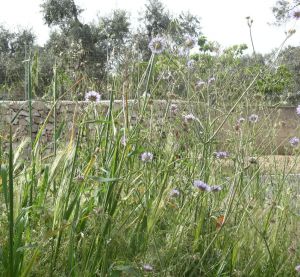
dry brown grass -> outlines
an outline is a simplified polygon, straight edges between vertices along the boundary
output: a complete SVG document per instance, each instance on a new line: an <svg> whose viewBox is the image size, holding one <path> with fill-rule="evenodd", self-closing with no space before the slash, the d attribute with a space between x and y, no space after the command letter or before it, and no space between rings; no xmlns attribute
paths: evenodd
<svg viewBox="0 0 300 277"><path fill-rule="evenodd" d="M299 156L287 155L271 155L269 156L262 156L258 158L258 163L263 172L274 174L283 172L287 173L292 174L300 173L300 165L299 160L300 162Z"/></svg>

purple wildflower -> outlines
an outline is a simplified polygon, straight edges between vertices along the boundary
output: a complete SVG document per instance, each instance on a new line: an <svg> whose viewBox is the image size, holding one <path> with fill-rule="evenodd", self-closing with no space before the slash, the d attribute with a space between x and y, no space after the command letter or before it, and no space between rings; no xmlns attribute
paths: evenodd
<svg viewBox="0 0 300 277"><path fill-rule="evenodd" d="M84 176L82 175L78 175L76 178L78 182L83 182L84 180Z"/></svg>
<svg viewBox="0 0 300 277"><path fill-rule="evenodd" d="M195 63L195 61L193 60L189 60L187 63L187 65L188 69L192 69L194 67Z"/></svg>
<svg viewBox="0 0 300 277"><path fill-rule="evenodd" d="M162 79L166 80L170 80L172 77L172 75L171 70L170 72L169 70L165 72L161 75Z"/></svg>
<svg viewBox="0 0 300 277"><path fill-rule="evenodd" d="M297 10L293 12L293 16L296 20L300 19L300 10Z"/></svg>
<svg viewBox="0 0 300 277"><path fill-rule="evenodd" d="M194 182L194 186L200 190L202 191L211 192L218 192L222 190L222 187L220 186L215 186L217 185L211 186L210 186L202 181L200 180L195 180Z"/></svg>
<svg viewBox="0 0 300 277"><path fill-rule="evenodd" d="M210 188L212 192L217 192L222 190L222 187L220 186L213 185L215 186L211 186Z"/></svg>
<svg viewBox="0 0 300 277"><path fill-rule="evenodd" d="M296 109L297 116L298 115L300 115L300 105L298 105Z"/></svg>
<svg viewBox="0 0 300 277"><path fill-rule="evenodd" d="M100 102L101 98L101 96L98 92L94 91L90 91L86 93L85 96L85 101L92 102Z"/></svg>
<svg viewBox="0 0 300 277"><path fill-rule="evenodd" d="M121 139L121 141L120 141L123 146L126 146L127 142L126 136L124 134Z"/></svg>
<svg viewBox="0 0 300 277"><path fill-rule="evenodd" d="M207 191L207 192L211 191L211 187L202 181L200 180L195 180L194 182L194 186L200 190L203 191Z"/></svg>
<svg viewBox="0 0 300 277"><path fill-rule="evenodd" d="M300 273L300 264L296 266L295 269L296 271Z"/></svg>
<svg viewBox="0 0 300 277"><path fill-rule="evenodd" d="M172 104L171 103L170 108L171 113L175 113L173 114L177 113L178 109L178 106L176 104Z"/></svg>
<svg viewBox="0 0 300 277"><path fill-rule="evenodd" d="M239 124L243 123L245 120L245 118L244 117L240 117L237 122Z"/></svg>
<svg viewBox="0 0 300 277"><path fill-rule="evenodd" d="M289 142L289 143L292 145L290 146L297 147L300 141L298 137L294 137L290 139Z"/></svg>
<svg viewBox="0 0 300 277"><path fill-rule="evenodd" d="M213 77L209 79L208 79L207 83L209 84L213 84L215 82L215 78Z"/></svg>
<svg viewBox="0 0 300 277"><path fill-rule="evenodd" d="M170 193L170 197L178 197L180 195L180 191L177 189L173 189Z"/></svg>
<svg viewBox="0 0 300 277"><path fill-rule="evenodd" d="M149 264L144 264L143 267L144 270L148 272L154 271L152 270L155 268L152 268L154 267Z"/></svg>
<svg viewBox="0 0 300 277"><path fill-rule="evenodd" d="M191 49L195 46L196 42L195 38L191 37L193 36L187 35L185 38L185 40L184 44L186 48Z"/></svg>
<svg viewBox="0 0 300 277"><path fill-rule="evenodd" d="M152 53L156 54L160 54L164 51L166 47L166 43L164 39L164 38L158 36L153 38L152 39L149 44L148 46L152 52Z"/></svg>
<svg viewBox="0 0 300 277"><path fill-rule="evenodd" d="M153 159L153 154L150 152L144 152L143 154L142 152L141 159L143 162L151 162Z"/></svg>
<svg viewBox="0 0 300 277"><path fill-rule="evenodd" d="M185 57L189 55L189 53L185 48L181 47L178 49L178 55L181 57Z"/></svg>
<svg viewBox="0 0 300 277"><path fill-rule="evenodd" d="M200 80L198 82L197 80L196 86L199 90L200 89L204 87L206 83L204 81Z"/></svg>
<svg viewBox="0 0 300 277"><path fill-rule="evenodd" d="M195 120L197 118L192 114L188 114L183 116L184 117L184 121L187 123L189 123Z"/></svg>
<svg viewBox="0 0 300 277"><path fill-rule="evenodd" d="M217 159L224 159L228 157L229 155L229 153L225 151L217 151L219 152L215 152L214 154Z"/></svg>
<svg viewBox="0 0 300 277"><path fill-rule="evenodd" d="M252 164L257 164L258 163L258 159L255 157L249 157L249 163Z"/></svg>
<svg viewBox="0 0 300 277"><path fill-rule="evenodd" d="M250 122L255 123L258 121L258 115L254 114L251 114L248 119L249 119Z"/></svg>

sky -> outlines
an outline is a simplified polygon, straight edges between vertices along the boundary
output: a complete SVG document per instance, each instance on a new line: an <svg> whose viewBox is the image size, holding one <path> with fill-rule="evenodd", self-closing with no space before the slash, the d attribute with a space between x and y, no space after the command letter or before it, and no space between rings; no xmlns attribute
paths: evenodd
<svg viewBox="0 0 300 277"><path fill-rule="evenodd" d="M266 53L279 46L283 41L285 37L285 31L294 28L299 32L289 39L287 44L296 45L300 45L300 34L299 22L290 22L287 26L276 27L271 24L274 20L271 10L271 8L277 0L186 0L182 1L174 0L160 0L171 13L177 15L183 11L189 11L193 14L198 15L201 19L202 33L210 40L219 42L223 47L227 47L236 44L246 43L250 49L251 45L248 26L245 18L249 16L254 20L252 28L255 51L262 53ZM22 27L31 28L36 35L38 44L43 45L49 36L50 29L43 22L40 5L44 0L0 0L0 23L12 30L17 30ZM75 0L76 4L85 10L81 15L81 19L85 24L97 19L97 15L108 15L114 8L126 9L129 13L134 21L138 18L139 14L144 8L145 0Z"/></svg>

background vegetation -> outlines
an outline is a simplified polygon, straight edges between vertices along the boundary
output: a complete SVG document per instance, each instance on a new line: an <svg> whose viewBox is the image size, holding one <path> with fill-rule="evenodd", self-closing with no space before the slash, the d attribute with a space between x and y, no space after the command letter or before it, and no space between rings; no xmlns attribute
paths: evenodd
<svg viewBox="0 0 300 277"><path fill-rule="evenodd" d="M53 28L50 38L43 47L35 44L35 37L31 30L21 30L14 33L0 26L0 99L10 99L21 100L26 98L24 91L24 82L27 78L28 65L26 61L30 59L33 70L33 87L34 98L48 99L51 94L51 83L53 79L53 68L56 64L59 92L66 99L82 100L84 92L88 90L97 90L103 92L103 98L109 99L109 90L114 89L119 92L123 90L114 82L115 88L109 87L113 78L119 85L124 83L129 78L137 78L137 74L142 71L151 54L148 45L151 39L157 35L165 37L169 44L167 50L170 55L183 55L182 47L185 36L191 36L198 40L191 57L195 62L195 66L199 68L199 79L204 78L208 75L222 74L222 81L231 82L232 74L225 73L224 69L236 73L234 83L242 82L246 79L251 79L256 72L261 71L260 77L255 86L257 93L271 102L294 103L298 102L300 86L299 66L299 47L288 47L276 55L278 49L269 54L263 55L254 52L250 55L245 53L247 45L236 45L224 50L217 42L210 41L201 32L201 22L200 18L189 13L183 13L178 16L174 16L157 0L149 0L140 16L138 26L133 26L126 11L116 10L109 15L100 17L95 23L83 24L80 20L80 15L82 11L73 0L45 0L42 6L42 12L45 24ZM280 1L273 8L277 24L281 24L285 20L296 19L298 2L293 7L290 2ZM186 92L178 82L178 88L175 92L178 97L184 96ZM176 72L176 68L165 69L163 61L159 72L164 74L167 70ZM71 91L66 92L70 84L75 84ZM248 17L247 22L251 29L252 20ZM167 94L161 93L157 97L165 98ZM232 92L228 90L228 94L233 97ZM288 32L287 37L292 34ZM272 68L268 67L272 63Z"/></svg>

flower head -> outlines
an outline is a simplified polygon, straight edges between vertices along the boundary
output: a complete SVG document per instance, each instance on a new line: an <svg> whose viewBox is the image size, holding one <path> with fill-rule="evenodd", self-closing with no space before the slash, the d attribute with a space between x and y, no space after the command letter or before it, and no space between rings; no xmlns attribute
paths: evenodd
<svg viewBox="0 0 300 277"><path fill-rule="evenodd" d="M300 273L300 264L296 266L295 269L296 271Z"/></svg>
<svg viewBox="0 0 300 277"><path fill-rule="evenodd" d="M100 102L101 98L101 96L98 92L94 91L90 91L86 93L85 96L85 101L92 102Z"/></svg>
<svg viewBox="0 0 300 277"><path fill-rule="evenodd" d="M187 65L188 69L192 69L193 68L195 64L195 60L189 60L187 63Z"/></svg>
<svg viewBox="0 0 300 277"><path fill-rule="evenodd" d="M175 114L178 110L178 106L175 104L171 104L170 107L170 111Z"/></svg>
<svg viewBox="0 0 300 277"><path fill-rule="evenodd" d="M154 267L149 264L144 264L143 267L144 270L149 272L153 271L154 268L152 268Z"/></svg>
<svg viewBox="0 0 300 277"><path fill-rule="evenodd" d="M189 123L195 120L197 118L192 114L191 113L183 116L184 117L184 121L187 123Z"/></svg>
<svg viewBox="0 0 300 277"><path fill-rule="evenodd" d="M298 115L300 115L300 105L298 105L296 109L297 116Z"/></svg>
<svg viewBox="0 0 300 277"><path fill-rule="evenodd" d="M217 192L222 190L222 187L221 186L213 185L215 186L211 186L211 191L213 192Z"/></svg>
<svg viewBox="0 0 300 277"><path fill-rule="evenodd" d="M240 117L237 121L238 124L240 124L244 122L245 122L245 118L244 117Z"/></svg>
<svg viewBox="0 0 300 277"><path fill-rule="evenodd" d="M123 135L120 141L123 146L126 146L127 144L127 139L125 135Z"/></svg>
<svg viewBox="0 0 300 277"><path fill-rule="evenodd" d="M249 119L250 122L255 123L258 121L258 115L254 114L251 114L248 119Z"/></svg>
<svg viewBox="0 0 300 277"><path fill-rule="evenodd" d="M257 164L258 163L258 159L255 157L249 157L249 163L252 164Z"/></svg>
<svg viewBox="0 0 300 277"><path fill-rule="evenodd" d="M84 177L83 175L78 175L76 178L78 182L83 182L85 178Z"/></svg>
<svg viewBox="0 0 300 277"><path fill-rule="evenodd" d="M200 89L204 87L206 83L204 81L200 80L198 82L197 80L196 86L199 90Z"/></svg>
<svg viewBox="0 0 300 277"><path fill-rule="evenodd" d="M214 77L210 77L212 78L209 78L207 82L209 83L207 84L213 84L215 82L215 78Z"/></svg>
<svg viewBox="0 0 300 277"><path fill-rule="evenodd" d="M214 154L217 159L224 159L228 157L229 155L229 153L225 151L217 151L219 152L215 152Z"/></svg>
<svg viewBox="0 0 300 277"><path fill-rule="evenodd" d="M156 54L160 54L164 51L166 47L166 43L164 38L158 36L153 38L152 39L148 46L152 52L152 53Z"/></svg>
<svg viewBox="0 0 300 277"><path fill-rule="evenodd" d="M184 45L186 48L191 49L195 46L196 42L195 38L191 37L193 36L188 35L186 37L185 35L185 40Z"/></svg>
<svg viewBox="0 0 300 277"><path fill-rule="evenodd" d="M297 137L292 137L289 141L289 143L292 145L290 146L297 147L300 141L300 139Z"/></svg>
<svg viewBox="0 0 300 277"><path fill-rule="evenodd" d="M200 180L195 180L194 182L194 186L200 190L203 191L207 191L207 192L211 191L211 187L202 181Z"/></svg>
<svg viewBox="0 0 300 277"><path fill-rule="evenodd" d="M170 196L173 197L178 197L180 195L180 191L177 189L172 189L171 193L170 191Z"/></svg>
<svg viewBox="0 0 300 277"><path fill-rule="evenodd" d="M172 72L168 70L168 71L165 72L161 75L162 79L166 80L170 80L172 77Z"/></svg>
<svg viewBox="0 0 300 277"><path fill-rule="evenodd" d="M141 159L143 162L151 162L153 159L153 154L150 152L144 152L143 154L142 152Z"/></svg>
<svg viewBox="0 0 300 277"><path fill-rule="evenodd" d="M186 51L188 50L182 47L181 46L178 50L178 56L181 57L185 57L189 55L189 51Z"/></svg>
<svg viewBox="0 0 300 277"><path fill-rule="evenodd" d="M300 10L297 10L293 12L293 16L296 20L300 19Z"/></svg>

